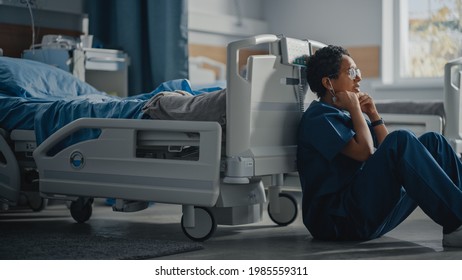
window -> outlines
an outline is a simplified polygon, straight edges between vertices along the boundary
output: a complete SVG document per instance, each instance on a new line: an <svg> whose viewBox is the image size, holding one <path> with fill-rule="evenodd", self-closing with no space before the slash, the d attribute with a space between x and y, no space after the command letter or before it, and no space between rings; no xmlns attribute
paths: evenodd
<svg viewBox="0 0 462 280"><path fill-rule="evenodd" d="M418 79L427 81L436 80L441 80L444 74L444 66L448 61L462 56L462 0L383 0L383 31L382 72L385 82L404 83Z"/></svg>

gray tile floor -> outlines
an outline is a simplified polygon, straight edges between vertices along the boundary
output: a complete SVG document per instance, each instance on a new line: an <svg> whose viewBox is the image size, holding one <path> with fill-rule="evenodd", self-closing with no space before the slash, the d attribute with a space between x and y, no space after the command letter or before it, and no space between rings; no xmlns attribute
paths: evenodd
<svg viewBox="0 0 462 280"><path fill-rule="evenodd" d="M441 228L430 220L421 210L417 209L405 222L384 237L375 240L364 242L326 242L313 240L302 223L300 214L294 223L285 227L278 227L269 218L265 211L262 222L247 225L233 226L219 226L213 237L202 244L205 249L163 257L158 259L172 260L181 259L187 260L222 259L318 259L323 260L334 259L338 260L347 259L361 260L372 259L394 259L398 260L409 259L462 259L462 249L447 249L442 247L441 242L442 235ZM112 212L111 207L105 206L102 200L97 200L94 205L92 218L85 224L79 225L73 221L65 204L61 203L54 203L41 212L34 213L27 209L23 210L16 210L0 213L0 228L5 226L23 228L32 228L36 231L57 230L84 230L92 234L112 236L121 236L133 238L149 236L164 240L189 241L180 228L181 213L181 206L175 205L157 204L143 211L131 213L122 213Z"/></svg>

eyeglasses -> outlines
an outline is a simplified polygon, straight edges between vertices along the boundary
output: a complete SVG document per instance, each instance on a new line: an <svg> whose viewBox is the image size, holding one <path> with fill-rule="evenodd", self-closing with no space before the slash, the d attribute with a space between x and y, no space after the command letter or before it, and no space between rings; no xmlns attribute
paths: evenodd
<svg viewBox="0 0 462 280"><path fill-rule="evenodd" d="M359 68L356 68L352 67L348 69L348 75L351 80L354 80L357 76L360 77L361 77L361 72Z"/></svg>
<svg viewBox="0 0 462 280"><path fill-rule="evenodd" d="M354 80L357 76L361 77L361 72L359 68L356 68L352 67L348 69L348 77L352 80ZM330 75L327 77L331 78L338 75L338 73Z"/></svg>

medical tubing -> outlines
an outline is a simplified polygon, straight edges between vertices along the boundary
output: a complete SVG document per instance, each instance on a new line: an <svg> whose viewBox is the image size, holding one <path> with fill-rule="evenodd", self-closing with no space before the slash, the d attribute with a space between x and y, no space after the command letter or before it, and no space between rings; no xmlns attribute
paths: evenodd
<svg viewBox="0 0 462 280"><path fill-rule="evenodd" d="M305 89L302 76L302 66L299 66L298 68L299 78L298 89L298 93L299 109L301 114L303 114L304 110Z"/></svg>
<svg viewBox="0 0 462 280"><path fill-rule="evenodd" d="M24 1L26 2L30 15L31 20L32 34L32 42L30 48L33 49L34 49L33 47L35 43L35 21L33 15L32 8L29 0Z"/></svg>

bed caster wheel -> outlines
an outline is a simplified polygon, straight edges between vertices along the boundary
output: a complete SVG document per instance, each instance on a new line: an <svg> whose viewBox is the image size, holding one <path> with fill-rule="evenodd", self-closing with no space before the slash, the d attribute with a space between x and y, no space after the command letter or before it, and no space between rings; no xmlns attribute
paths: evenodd
<svg viewBox="0 0 462 280"><path fill-rule="evenodd" d="M9 209L9 204L5 203L1 203L0 201L0 212L4 211L8 211Z"/></svg>
<svg viewBox="0 0 462 280"><path fill-rule="evenodd" d="M70 207L70 211L71 215L75 221L79 223L83 223L89 220L92 214L92 208L93 198L85 198L79 197L76 201L72 201Z"/></svg>
<svg viewBox="0 0 462 280"><path fill-rule="evenodd" d="M296 200L293 196L286 193L279 193L279 199L280 209L279 213L275 213L271 210L271 206L272 205L268 204L268 213L271 220L275 223L280 226L285 226L290 224L296 219L298 212L298 208Z"/></svg>
<svg viewBox="0 0 462 280"><path fill-rule="evenodd" d="M45 209L48 203L48 199L42 198L38 193L34 193L32 194L28 194L27 197L27 202L30 208L35 212L39 212Z"/></svg>
<svg viewBox="0 0 462 280"><path fill-rule="evenodd" d="M185 227L184 222L184 217L182 217L181 222L181 226L184 234L190 239L194 241L204 241L208 239L213 235L217 228L217 224L213 215L209 209L201 207L194 207L195 223L195 227L193 228L189 227Z"/></svg>

